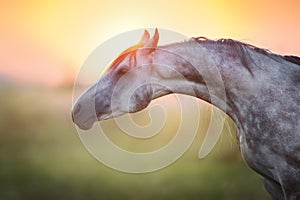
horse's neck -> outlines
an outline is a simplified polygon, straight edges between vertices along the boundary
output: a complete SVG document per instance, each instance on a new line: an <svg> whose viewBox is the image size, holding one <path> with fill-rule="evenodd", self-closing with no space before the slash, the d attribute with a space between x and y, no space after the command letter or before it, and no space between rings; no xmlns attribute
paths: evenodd
<svg viewBox="0 0 300 200"><path fill-rule="evenodd" d="M231 48L225 45L217 48L212 46L201 45L192 40L186 42L174 44L162 47L156 53L153 58L153 63L158 65L154 67L154 77L160 80L155 80L167 87L162 87L158 86L154 87L154 98L156 98L171 93L180 93L196 97L206 101L216 106L234 118L235 118L233 110L226 96L228 90L235 90L240 78L246 79L250 77L249 71L241 66L238 67L233 65L240 65L241 63L240 58L235 54L236 52L225 48Z"/></svg>

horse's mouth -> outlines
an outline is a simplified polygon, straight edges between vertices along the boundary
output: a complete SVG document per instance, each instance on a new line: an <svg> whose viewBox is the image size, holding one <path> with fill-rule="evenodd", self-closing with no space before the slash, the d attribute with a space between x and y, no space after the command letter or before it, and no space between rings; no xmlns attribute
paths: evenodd
<svg viewBox="0 0 300 200"><path fill-rule="evenodd" d="M112 118L116 118L125 114L126 114L126 112L120 111L116 111L114 112L104 113L104 114L102 113L97 115L97 117L98 121L102 121L107 120Z"/></svg>
<svg viewBox="0 0 300 200"><path fill-rule="evenodd" d="M103 113L105 114L101 113L97 115L97 120L100 121L106 120L112 118L113 116L112 117L112 112L108 112L110 113Z"/></svg>
<svg viewBox="0 0 300 200"><path fill-rule="evenodd" d="M95 116L93 116L87 119L87 120L82 123L79 123L75 121L76 125L81 129L83 130L87 130L91 129L93 125L96 120Z"/></svg>
<svg viewBox="0 0 300 200"><path fill-rule="evenodd" d="M75 122L78 127L83 130L87 130L91 129L96 121L104 121L109 119L118 117L126 113L124 112L118 111L118 112L111 113L113 112L105 113L101 113L96 116L98 117L92 116L82 123Z"/></svg>

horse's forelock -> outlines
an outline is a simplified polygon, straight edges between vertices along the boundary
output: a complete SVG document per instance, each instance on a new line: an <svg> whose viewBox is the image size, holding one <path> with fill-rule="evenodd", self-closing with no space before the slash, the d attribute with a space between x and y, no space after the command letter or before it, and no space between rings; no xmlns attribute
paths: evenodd
<svg viewBox="0 0 300 200"><path fill-rule="evenodd" d="M110 65L108 68L108 70L114 69L115 68L128 56L136 53L136 52L141 46L141 44L140 44L130 47L122 52Z"/></svg>

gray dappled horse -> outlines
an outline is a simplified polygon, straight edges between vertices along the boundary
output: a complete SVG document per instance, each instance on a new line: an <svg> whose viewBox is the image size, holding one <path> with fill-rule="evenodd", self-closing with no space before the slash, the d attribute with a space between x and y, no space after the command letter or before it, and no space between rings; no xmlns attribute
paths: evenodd
<svg viewBox="0 0 300 200"><path fill-rule="evenodd" d="M116 117L126 113L133 113L146 108L153 99L172 93L179 93L194 96L211 103L225 112L233 119L237 128L237 135L242 155L246 163L254 170L261 175L265 188L271 195L273 199L300 199L300 84L300 58L293 56L280 56L248 44L228 39L223 39L215 41L204 38L193 38L187 41L157 47L159 36L157 28L152 39L146 30L139 44L124 51L111 65L99 80L84 93L80 97L74 105L72 112L73 121L82 129L90 129L95 121ZM115 85L122 79L122 84Z"/></svg>

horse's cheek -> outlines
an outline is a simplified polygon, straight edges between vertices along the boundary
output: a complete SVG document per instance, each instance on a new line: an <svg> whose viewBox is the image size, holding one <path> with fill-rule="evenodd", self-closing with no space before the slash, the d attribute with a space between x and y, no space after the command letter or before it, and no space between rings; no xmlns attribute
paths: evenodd
<svg viewBox="0 0 300 200"><path fill-rule="evenodd" d="M149 85L144 85L135 91L135 92L132 96L131 101L130 112L137 112L147 107L151 101L153 96L152 93L151 86Z"/></svg>

